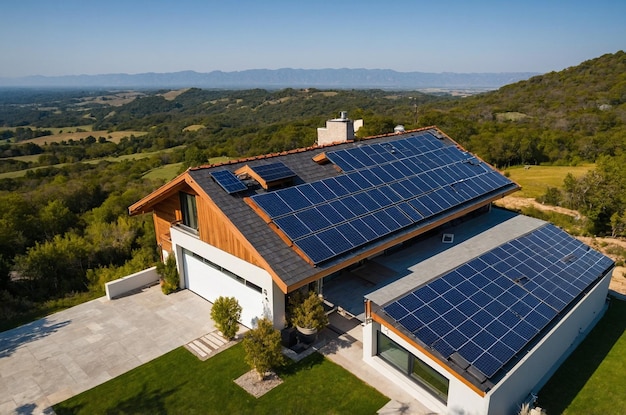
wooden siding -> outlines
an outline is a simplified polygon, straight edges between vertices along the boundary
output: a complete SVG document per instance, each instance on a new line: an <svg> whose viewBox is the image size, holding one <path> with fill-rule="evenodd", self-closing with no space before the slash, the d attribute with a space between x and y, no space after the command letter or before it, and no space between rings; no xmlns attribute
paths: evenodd
<svg viewBox="0 0 626 415"><path fill-rule="evenodd" d="M215 247L231 254L245 261L260 267L266 268L266 263L260 259L256 250L252 249L250 244L242 235L218 207L207 197L199 196L196 200L198 213L199 235L201 240Z"/></svg>
<svg viewBox="0 0 626 415"><path fill-rule="evenodd" d="M182 219L180 200L177 192L162 201L154 207L153 214L157 244L165 251L170 252L172 249L172 245L170 231L171 224Z"/></svg>

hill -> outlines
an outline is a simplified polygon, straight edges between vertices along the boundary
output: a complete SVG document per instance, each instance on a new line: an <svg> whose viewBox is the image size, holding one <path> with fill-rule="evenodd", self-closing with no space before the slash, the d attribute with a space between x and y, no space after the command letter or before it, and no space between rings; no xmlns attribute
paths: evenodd
<svg viewBox="0 0 626 415"><path fill-rule="evenodd" d="M200 73L193 71L186 71L171 73L113 74L56 76L58 77L33 76L17 78L0 78L0 87L18 87L125 88L182 88L187 87L240 89L257 88L279 89L284 88L340 88L344 89L359 88L408 89L441 88L466 88L493 89L509 83L528 78L537 74L528 72L512 73L445 73L403 72L381 69L300 69L285 68L276 70L258 69L230 72L214 71L207 73Z"/></svg>
<svg viewBox="0 0 626 415"><path fill-rule="evenodd" d="M582 160L592 162L602 155L616 155L626 150L626 53L620 51L614 54L607 54L559 72L553 72L508 85L497 90L458 101L439 102L427 104L420 109L420 124L435 124L489 161L501 166L517 164L556 163L577 163Z"/></svg>

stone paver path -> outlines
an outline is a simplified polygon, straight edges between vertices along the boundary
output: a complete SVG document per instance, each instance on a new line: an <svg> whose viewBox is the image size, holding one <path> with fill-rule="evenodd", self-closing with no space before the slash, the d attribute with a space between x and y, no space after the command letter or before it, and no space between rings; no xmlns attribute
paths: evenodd
<svg viewBox="0 0 626 415"><path fill-rule="evenodd" d="M186 344L185 347L202 361L206 360L215 352L227 344L229 342L221 336L218 331L214 331L207 334Z"/></svg>

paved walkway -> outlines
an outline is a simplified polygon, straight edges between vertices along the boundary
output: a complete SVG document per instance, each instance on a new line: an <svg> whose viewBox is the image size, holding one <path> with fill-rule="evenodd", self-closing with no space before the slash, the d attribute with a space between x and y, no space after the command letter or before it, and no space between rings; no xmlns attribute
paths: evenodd
<svg viewBox="0 0 626 415"><path fill-rule="evenodd" d="M362 360L363 350L363 329L357 319L344 318L337 313L333 313L329 317L331 327L322 332L327 338L327 344L318 351L335 363L341 366L391 399L392 400L377 412L382 415L431 415L437 413L414 398L383 375Z"/></svg>
<svg viewBox="0 0 626 415"><path fill-rule="evenodd" d="M0 414L30 414L51 413L50 406L111 379L193 340L201 337L215 329L210 318L211 304L190 291L185 290L166 296L161 293L159 285L132 295L110 301L104 297L77 306L15 329L0 333Z"/></svg>

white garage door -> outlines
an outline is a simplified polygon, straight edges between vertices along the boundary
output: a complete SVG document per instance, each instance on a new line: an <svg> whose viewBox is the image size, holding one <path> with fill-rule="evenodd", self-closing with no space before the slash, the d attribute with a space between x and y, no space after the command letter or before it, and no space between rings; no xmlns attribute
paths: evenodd
<svg viewBox="0 0 626 415"><path fill-rule="evenodd" d="M264 296L260 287L248 282L243 278L239 278L235 275L231 273L226 273L219 269L211 265L200 257L184 249L183 254L183 264L185 284L187 288L211 302L221 296L228 297L236 297L242 308L242 316L241 323L248 327L252 327L255 320L263 316L264 308Z"/></svg>

